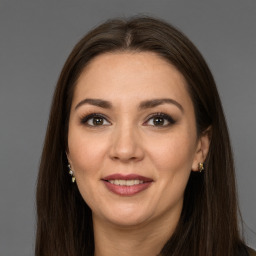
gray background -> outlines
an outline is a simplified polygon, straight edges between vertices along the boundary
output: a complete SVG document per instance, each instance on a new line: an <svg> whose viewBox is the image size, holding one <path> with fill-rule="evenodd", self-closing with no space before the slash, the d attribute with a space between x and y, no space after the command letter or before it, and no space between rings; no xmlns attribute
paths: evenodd
<svg viewBox="0 0 256 256"><path fill-rule="evenodd" d="M108 18L119 16L123 17L140 13L152 15L163 18L181 28L198 47L205 57L215 77L223 103L230 131L234 152L237 170L237 180L241 210L245 224L245 236L249 244L256 248L256 208L256 174L255 170L256 148L256 44L256 0L209 1L200 0L161 0L155 1L143 0L131 1L123 0L79 1L25 1L0 0L0 144L0 164L1 168L0 193L0 256L33 255L35 228L35 204L34 200L36 179L41 150L46 128L52 94L60 71L65 60L75 43L91 28Z"/></svg>

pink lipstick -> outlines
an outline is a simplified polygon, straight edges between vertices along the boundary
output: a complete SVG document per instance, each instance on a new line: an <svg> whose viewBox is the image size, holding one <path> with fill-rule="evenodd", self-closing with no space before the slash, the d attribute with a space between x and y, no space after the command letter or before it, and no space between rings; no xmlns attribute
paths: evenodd
<svg viewBox="0 0 256 256"><path fill-rule="evenodd" d="M112 192L121 196L131 196L136 194L148 188L153 182L153 180L149 178L135 174L124 175L120 174L113 174L103 178L102 180L108 189Z"/></svg>

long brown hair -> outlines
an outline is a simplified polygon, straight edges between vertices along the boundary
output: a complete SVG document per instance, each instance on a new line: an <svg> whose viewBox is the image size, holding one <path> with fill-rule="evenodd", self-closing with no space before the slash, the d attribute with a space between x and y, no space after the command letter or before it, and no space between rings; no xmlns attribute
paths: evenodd
<svg viewBox="0 0 256 256"><path fill-rule="evenodd" d="M147 51L154 52L174 65L183 75L187 81L188 89L195 108L198 136L211 125L211 142L209 152L205 162L206 172L199 174L192 172L185 191L183 210L178 224L174 233L161 251L161 255L184 256L222 256L247 255L242 253L244 246L238 230L237 203L233 159L227 127L220 100L213 77L204 59L188 38L175 28L163 21L147 17L136 17L129 19L116 19L105 22L87 34L75 47L68 58L60 75L53 99L40 167L37 188L37 221L36 256L68 256L93 255L94 249L94 242L91 211L81 196L76 185L72 184L68 175L66 153L69 116L73 93L78 77L89 62L96 56L107 52L126 51Z"/></svg>

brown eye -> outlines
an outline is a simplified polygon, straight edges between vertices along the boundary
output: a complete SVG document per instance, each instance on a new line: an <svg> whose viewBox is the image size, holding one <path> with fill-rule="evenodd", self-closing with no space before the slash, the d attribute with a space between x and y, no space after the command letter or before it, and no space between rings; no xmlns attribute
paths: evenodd
<svg viewBox="0 0 256 256"><path fill-rule="evenodd" d="M166 127L171 125L175 123L174 119L170 116L166 114L162 113L158 113L151 115L151 117L143 124L146 125L147 125L155 127Z"/></svg>
<svg viewBox="0 0 256 256"><path fill-rule="evenodd" d="M93 125L97 126L98 125L103 125L104 120L102 119L104 118L98 117L94 117L92 120Z"/></svg>
<svg viewBox="0 0 256 256"><path fill-rule="evenodd" d="M95 127L98 126L104 126L111 125L111 124L105 117L100 115L101 114L91 114L81 119L81 123L86 125L89 126Z"/></svg>
<svg viewBox="0 0 256 256"><path fill-rule="evenodd" d="M161 126L165 124L165 122L164 118L160 117L155 117L157 118L153 118L153 122L155 126Z"/></svg>

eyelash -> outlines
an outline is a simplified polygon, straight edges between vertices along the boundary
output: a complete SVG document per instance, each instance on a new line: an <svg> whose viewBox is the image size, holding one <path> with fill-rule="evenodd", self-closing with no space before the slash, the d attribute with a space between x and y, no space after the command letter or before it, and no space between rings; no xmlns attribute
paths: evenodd
<svg viewBox="0 0 256 256"><path fill-rule="evenodd" d="M159 128L163 127L167 127L176 123L176 122L171 116L161 112L157 112L159 113L154 113L150 115L147 119L147 121L142 124L145 125L151 120L155 118L161 118L168 122L168 124L160 125ZM89 120L94 118L98 118L103 119L103 122L106 121L111 125L111 124L105 116L101 114L97 113L94 113L87 115L81 118L81 124L87 125L87 126L91 127L102 126L106 126L106 124L96 125L92 125L88 123ZM149 125L152 126L158 127L157 125Z"/></svg>
<svg viewBox="0 0 256 256"><path fill-rule="evenodd" d="M167 127L176 123L176 122L170 115L160 112L157 113L154 113L150 115L147 119L147 121L143 124L147 123L152 119L157 118L161 118L168 122L168 124L158 126L161 128L162 127ZM152 126L159 127L156 125L150 125Z"/></svg>
<svg viewBox="0 0 256 256"><path fill-rule="evenodd" d="M91 119L96 118L100 118L107 121L109 123L110 123L104 115L96 113L92 113L92 114L87 115L81 118L81 124L84 124L90 127L96 127L96 125L92 125L88 124L88 121Z"/></svg>

